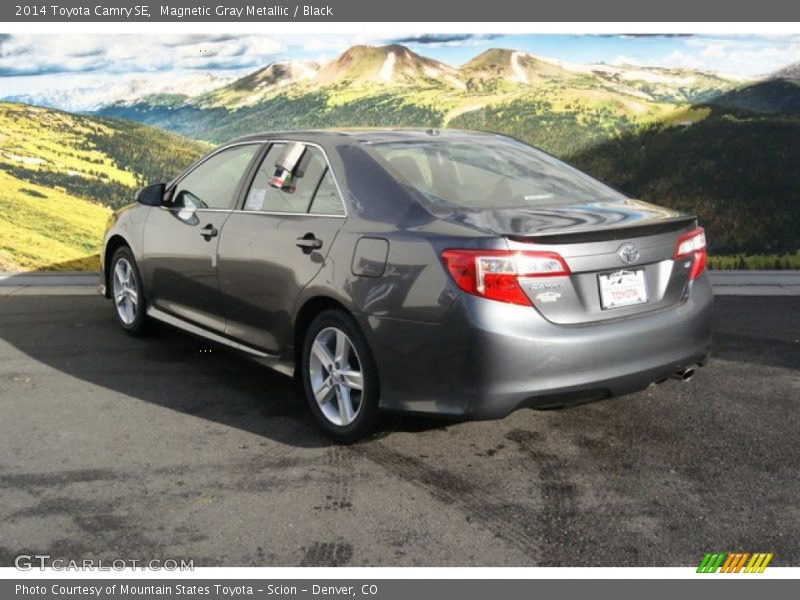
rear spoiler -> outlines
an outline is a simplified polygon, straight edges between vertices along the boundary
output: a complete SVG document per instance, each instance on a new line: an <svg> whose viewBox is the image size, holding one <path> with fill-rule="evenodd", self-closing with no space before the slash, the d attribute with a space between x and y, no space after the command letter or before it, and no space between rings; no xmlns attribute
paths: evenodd
<svg viewBox="0 0 800 600"><path fill-rule="evenodd" d="M635 226L623 227L612 227L601 229L587 230L558 233L549 232L529 235L508 234L504 236L513 241L544 244L593 242L621 240L636 237L679 231L690 226L696 226L697 220L696 216L687 215L653 223Z"/></svg>

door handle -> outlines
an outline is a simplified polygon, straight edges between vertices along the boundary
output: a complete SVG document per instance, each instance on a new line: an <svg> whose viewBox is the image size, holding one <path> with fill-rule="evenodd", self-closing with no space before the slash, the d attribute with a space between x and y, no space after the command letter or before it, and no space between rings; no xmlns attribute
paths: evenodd
<svg viewBox="0 0 800 600"><path fill-rule="evenodd" d="M212 224L209 224L200 230L201 235L206 241L210 241L211 238L217 236L219 232Z"/></svg>
<svg viewBox="0 0 800 600"><path fill-rule="evenodd" d="M322 248L323 244L323 241L315 237L313 233L307 233L306 235L296 240L296 245L301 248L302 248L304 253L308 254L314 250Z"/></svg>

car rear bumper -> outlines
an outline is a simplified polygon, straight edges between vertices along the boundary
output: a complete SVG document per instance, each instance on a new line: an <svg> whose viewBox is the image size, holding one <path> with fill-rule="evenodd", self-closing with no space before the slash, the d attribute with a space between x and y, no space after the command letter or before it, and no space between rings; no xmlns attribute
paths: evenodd
<svg viewBox="0 0 800 600"><path fill-rule="evenodd" d="M695 283L686 301L679 305L634 317L581 326L560 326L547 321L534 309L464 295L456 302L443 323L431 324L377 317L360 317L377 362L381 384L381 407L386 410L437 414L476 419L500 418L523 406L546 406L598 399L635 392L679 370L705 361L710 353L712 293L707 275L702 275Z"/></svg>

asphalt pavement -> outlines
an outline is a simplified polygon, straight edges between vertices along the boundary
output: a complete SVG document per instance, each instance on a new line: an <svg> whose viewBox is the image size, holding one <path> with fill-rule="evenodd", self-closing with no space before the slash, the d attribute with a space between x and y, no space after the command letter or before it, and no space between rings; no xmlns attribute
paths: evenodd
<svg viewBox="0 0 800 600"><path fill-rule="evenodd" d="M775 566L800 566L800 297L724 297L716 299L714 358L690 383L668 382L630 396L554 411L520 410L502 421L459 423L407 418L390 420L377 438L351 447L335 446L317 432L292 381L229 351L160 325L142 340L129 337L114 324L111 304L98 296L13 296L0 297L0 566L10 566L18 553L43 553L71 559L193 559L195 566L527 566L696 566L706 551L773 552Z"/></svg>

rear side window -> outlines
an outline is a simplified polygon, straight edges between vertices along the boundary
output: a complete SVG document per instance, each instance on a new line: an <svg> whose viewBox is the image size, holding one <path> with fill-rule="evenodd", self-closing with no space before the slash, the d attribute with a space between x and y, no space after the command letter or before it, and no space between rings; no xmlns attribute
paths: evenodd
<svg viewBox="0 0 800 600"><path fill-rule="evenodd" d="M259 167L245 201L244 211L259 211L293 213L307 213L317 190L327 170L327 164L321 151L315 147L307 146L288 183L281 189L270 184L276 172L276 163L281 157L286 147L283 142L272 145Z"/></svg>
<svg viewBox="0 0 800 600"><path fill-rule="evenodd" d="M327 169L319 185L311 205L309 212L313 214L335 215L340 216L345 215L345 210L330 169Z"/></svg>
<svg viewBox="0 0 800 600"><path fill-rule="evenodd" d="M259 148L257 143L237 146L220 151L199 165L178 183L173 192L173 205L180 208L213 209L231 209L236 201L235 193L242 177Z"/></svg>

